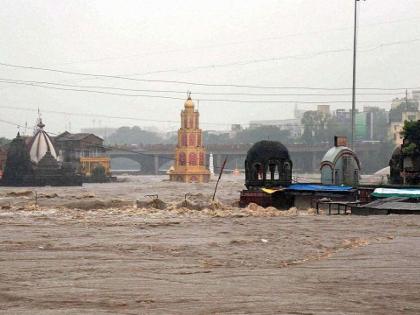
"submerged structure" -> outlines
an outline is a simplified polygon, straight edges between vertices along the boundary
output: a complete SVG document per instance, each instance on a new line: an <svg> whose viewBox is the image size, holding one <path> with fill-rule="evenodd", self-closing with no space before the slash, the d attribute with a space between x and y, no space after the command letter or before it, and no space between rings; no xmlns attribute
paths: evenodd
<svg viewBox="0 0 420 315"><path fill-rule="evenodd" d="M289 209L293 204L294 200L292 196L288 195L281 189L289 186L292 182L292 162L288 150L282 143L275 141L261 141L256 143L249 149L245 162L245 185L247 189L241 192L240 201L240 205L244 206L252 202L265 207L272 206L282 209Z"/></svg>
<svg viewBox="0 0 420 315"><path fill-rule="evenodd" d="M409 185L420 185L420 121L406 121L403 130L403 143L395 148L389 163L390 169L390 184Z"/></svg>
<svg viewBox="0 0 420 315"><path fill-rule="evenodd" d="M293 164L287 148L282 143L274 141L260 141L253 145L248 151L245 163L245 185L247 189L241 192L240 201L240 206L244 207L250 203L255 203L264 207L272 206L281 209L288 209L293 206L301 208L306 208L313 207L318 200L328 198L328 200L341 200L344 202L353 202L357 196L357 190L350 186L326 185L302 183L292 183L292 176ZM335 158L331 159L332 162L337 162L343 157L342 154L334 154ZM337 152L344 153L343 149Z"/></svg>
<svg viewBox="0 0 420 315"><path fill-rule="evenodd" d="M20 186L31 185L34 180L34 174L33 165L31 161L28 149L24 139L21 136L19 132L16 137L12 141L9 145L4 171L1 183L2 185L11 186Z"/></svg>
<svg viewBox="0 0 420 315"><path fill-rule="evenodd" d="M87 133L70 133L66 131L54 138L54 142L57 148L59 159L65 163L69 163L84 177L84 181L93 182L101 182L108 181L111 177L110 159L107 155L103 139L93 134Z"/></svg>
<svg viewBox="0 0 420 315"><path fill-rule="evenodd" d="M390 171L389 178L389 183L393 185L401 185L403 182L402 172L403 166L403 162L401 149L401 145L398 145L394 150L392 153L391 158L389 162Z"/></svg>
<svg viewBox="0 0 420 315"><path fill-rule="evenodd" d="M16 139L12 140L9 147L3 176L1 184L7 186L43 186L47 185L56 186L64 186L81 185L82 181L80 176L76 175L75 170L67 163L59 163L53 143L49 135L44 130L45 126L40 118L38 125L38 129L28 145L18 132Z"/></svg>
<svg viewBox="0 0 420 315"><path fill-rule="evenodd" d="M7 156L7 151L5 147L0 147L0 179L2 178L3 174L3 172Z"/></svg>
<svg viewBox="0 0 420 315"><path fill-rule="evenodd" d="M356 154L342 142L341 143L339 138L335 136L335 145L327 151L322 160L320 165L321 177L321 183L324 185L344 185L356 187L359 184L360 170L361 169L359 160Z"/></svg>
<svg viewBox="0 0 420 315"><path fill-rule="evenodd" d="M245 184L248 189L263 187L284 187L290 185L292 181L292 162L287 148L282 143L274 141L260 141L253 145L248 151L245 162Z"/></svg>
<svg viewBox="0 0 420 315"><path fill-rule="evenodd" d="M181 127L178 131L178 142L175 153L175 162L174 169L168 173L171 181L188 182L208 182L210 178L210 171L206 168L205 157L205 149L202 143L202 131L199 127L199 112L195 108L194 104L190 96L189 96L184 105L184 109L181 113Z"/></svg>

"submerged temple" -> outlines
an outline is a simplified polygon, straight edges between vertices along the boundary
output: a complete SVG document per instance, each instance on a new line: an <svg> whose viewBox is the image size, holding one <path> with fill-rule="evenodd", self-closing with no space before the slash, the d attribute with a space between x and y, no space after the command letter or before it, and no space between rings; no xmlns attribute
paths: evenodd
<svg viewBox="0 0 420 315"><path fill-rule="evenodd" d="M390 169L390 176L389 180L391 184L398 185L420 185L420 121L406 122L403 129L403 143L394 149L389 163Z"/></svg>
<svg viewBox="0 0 420 315"><path fill-rule="evenodd" d="M240 206L245 206L252 202L264 207L271 206L281 209L288 209L293 205L294 199L293 197L284 193L283 189L291 185L292 181L292 168L293 164L290 158L288 150L282 143L275 141L261 141L254 144L248 151L245 163L245 182L246 190L241 191L240 200ZM268 189L278 190L276 192L267 194L263 189Z"/></svg>
<svg viewBox="0 0 420 315"><path fill-rule="evenodd" d="M56 150L50 137L44 130L45 125L39 119L38 129L28 145L18 132L16 138L11 141L7 155L6 163L2 180L0 184L7 186L63 186L82 185L82 178L76 174L74 169L67 163L60 163L57 158Z"/></svg>
<svg viewBox="0 0 420 315"><path fill-rule="evenodd" d="M287 148L282 143L275 141L261 141L254 144L248 151L245 162L245 184L248 189L264 187L277 187L290 185L292 181L292 163Z"/></svg>
<svg viewBox="0 0 420 315"><path fill-rule="evenodd" d="M210 177L210 173L206 166L206 160L205 149L202 143L202 131L199 127L199 112L194 108L194 104L191 98L189 96L184 105L184 109L181 113L181 127L178 131L178 142L175 153L175 162L174 169L169 172L170 181L191 182L208 182Z"/></svg>
<svg viewBox="0 0 420 315"><path fill-rule="evenodd" d="M340 143L339 138L335 136L335 145L327 151L322 160L320 165L321 177L321 183L324 185L337 185L358 186L360 174L360 163L358 158L354 151L347 147L346 144L347 140L345 138L344 143Z"/></svg>
<svg viewBox="0 0 420 315"><path fill-rule="evenodd" d="M5 165L4 172L1 183L4 185L13 186L20 186L29 185L33 180L33 165L30 158L29 151L27 150L27 146L24 139L20 135L20 133L18 133L15 139L13 139L9 146Z"/></svg>

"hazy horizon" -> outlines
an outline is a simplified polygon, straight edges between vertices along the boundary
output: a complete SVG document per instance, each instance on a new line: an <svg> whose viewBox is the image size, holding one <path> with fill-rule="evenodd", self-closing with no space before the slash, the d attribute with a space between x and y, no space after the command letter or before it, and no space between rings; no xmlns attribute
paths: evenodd
<svg viewBox="0 0 420 315"><path fill-rule="evenodd" d="M331 108L350 108L352 79L353 1L290 1L104 1L4 1L0 11L0 39L2 48L0 61L0 93L2 120L33 127L39 107L48 131L57 133L69 128L76 133L82 128L131 126L154 127L164 130L174 130L179 127L179 114L189 90L199 106L203 129L227 129L231 123L247 124L251 120L292 118L295 103L302 109L312 109L319 103L333 102ZM420 15L420 0L368 0L359 2L358 59L357 87L362 88L379 87L384 89L401 88L400 90L360 90L359 93L379 95L359 95L357 106L378 106L389 108L394 97L404 97L404 88L420 87L419 71ZM76 75L6 66L5 64L55 69L73 72L122 76L132 79L158 80L160 82L125 80L111 78ZM0 121L0 136L13 137L18 130L15 126ZM102 94L80 91L86 89L117 94L153 95L166 98ZM243 85L281 87L276 89L243 88L219 85ZM327 88L332 90L284 89L293 86L315 88ZM199 83L219 86L181 84L172 81ZM255 93L288 95L250 95ZM278 99L282 103L266 103ZM247 102L230 102L226 100L238 100ZM99 91L98 86L109 87ZM4 81L19 80L11 84ZM104 117L92 117L97 113ZM120 119L115 116L132 118Z"/></svg>

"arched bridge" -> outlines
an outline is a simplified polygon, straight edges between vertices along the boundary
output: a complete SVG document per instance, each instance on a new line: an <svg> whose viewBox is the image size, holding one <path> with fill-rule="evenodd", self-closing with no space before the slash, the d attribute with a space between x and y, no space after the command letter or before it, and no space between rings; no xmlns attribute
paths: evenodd
<svg viewBox="0 0 420 315"><path fill-rule="evenodd" d="M174 160L175 145L158 145L150 145L134 147L123 147L111 150L107 153L111 159L120 158L126 158L137 162L140 166L140 174L159 174L159 169L170 161ZM331 148L331 144L325 143L316 145L294 144L290 144L286 145L293 161L293 169L303 172L318 172L321 160L327 150ZM248 150L252 144L238 144L236 145L206 145L207 155L206 159L208 166L209 154L212 153L214 157L214 165L216 170L220 168L225 157L228 158L227 170L236 168L243 169L245 158ZM359 143L355 145L355 150L361 160L368 159L370 153L378 151L381 143Z"/></svg>

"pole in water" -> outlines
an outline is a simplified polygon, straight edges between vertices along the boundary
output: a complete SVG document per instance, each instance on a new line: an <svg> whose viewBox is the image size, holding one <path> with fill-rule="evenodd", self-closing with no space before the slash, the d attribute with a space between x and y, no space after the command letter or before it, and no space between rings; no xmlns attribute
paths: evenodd
<svg viewBox="0 0 420 315"><path fill-rule="evenodd" d="M218 180L217 180L214 192L212 199L212 201L214 201L218 185L222 175L227 161L227 157L225 157L225 159L222 165L219 175Z"/></svg>

